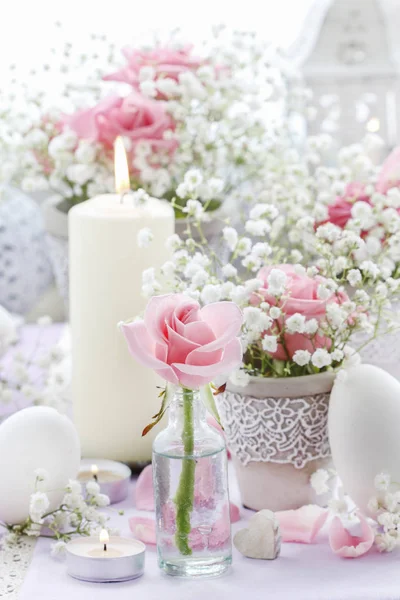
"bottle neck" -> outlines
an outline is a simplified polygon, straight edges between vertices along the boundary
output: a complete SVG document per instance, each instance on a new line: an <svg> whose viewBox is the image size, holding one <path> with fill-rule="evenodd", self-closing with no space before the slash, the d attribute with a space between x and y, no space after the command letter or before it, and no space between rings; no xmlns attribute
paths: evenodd
<svg viewBox="0 0 400 600"><path fill-rule="evenodd" d="M198 425L205 422L206 416L206 409L200 397L200 392L197 390L187 390L180 388L176 390L176 391L169 407L169 426L182 430L185 420L189 417L193 424L194 429Z"/></svg>

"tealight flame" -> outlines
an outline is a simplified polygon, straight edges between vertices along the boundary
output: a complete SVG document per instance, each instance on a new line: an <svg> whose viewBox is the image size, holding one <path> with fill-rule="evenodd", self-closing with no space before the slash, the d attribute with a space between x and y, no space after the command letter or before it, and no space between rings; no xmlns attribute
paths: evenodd
<svg viewBox="0 0 400 600"><path fill-rule="evenodd" d="M96 464L92 464L91 467L91 472L93 476L97 476L99 471L98 466Z"/></svg>
<svg viewBox="0 0 400 600"><path fill-rule="evenodd" d="M100 532L99 537L100 543L105 544L107 544L109 541L109 535L107 531L108 530L102 529Z"/></svg>
<svg viewBox="0 0 400 600"><path fill-rule="evenodd" d="M127 157L122 137L118 136L115 140L114 145L114 157L115 179L115 186L117 194L123 194L130 190L130 181L128 164Z"/></svg>

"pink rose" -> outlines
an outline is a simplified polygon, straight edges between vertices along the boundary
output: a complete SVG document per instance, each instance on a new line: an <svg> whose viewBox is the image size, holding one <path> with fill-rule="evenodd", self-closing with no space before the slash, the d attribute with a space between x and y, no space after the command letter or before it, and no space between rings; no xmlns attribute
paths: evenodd
<svg viewBox="0 0 400 600"><path fill-rule="evenodd" d="M100 101L95 107L79 111L73 115L64 117L64 124L69 126L80 138L102 143L107 148L111 149L116 137L120 135L129 138L134 146L141 141L149 142L153 149L162 149L173 150L176 144L174 140L164 140L164 133L174 127L172 119L165 111L162 103L147 98L133 91L126 99L118 96L111 96Z"/></svg>
<svg viewBox="0 0 400 600"><path fill-rule="evenodd" d="M145 66L150 66L154 68L155 72L155 79L168 77L178 82L179 74L189 70L193 70L204 64L204 60L199 57L191 56L192 48L191 44L179 49L175 49L166 47L162 47L151 50L137 50L129 48L124 48L123 53L129 64L117 72L104 76L103 80L108 80L119 81L127 83L138 89L140 81L139 76L140 69Z"/></svg>
<svg viewBox="0 0 400 600"><path fill-rule="evenodd" d="M381 193L386 193L390 188L400 186L400 147L396 147L390 154L386 159L383 164L378 179L376 186L376 190Z"/></svg>
<svg viewBox="0 0 400 600"><path fill-rule="evenodd" d="M152 368L163 378L169 382L193 389L196 389L210 382L218 375L224 374L235 368L241 363L242 355L241 345L237 337L242 324L242 314L238 306L231 302L217 302L201 308L197 302L182 294L169 294L151 298L146 308L144 320L123 325L122 328L131 353L142 365Z"/></svg>
<svg viewBox="0 0 400 600"><path fill-rule="evenodd" d="M343 229L351 217L351 211L353 206L356 201L364 201L370 203L370 198L365 192L365 184L357 182L348 184L342 197L338 197L335 202L328 207L328 221Z"/></svg>
<svg viewBox="0 0 400 600"><path fill-rule="evenodd" d="M333 294L323 301L317 295L318 286L325 281L323 277L312 278L305 275L296 274L293 265L283 265L263 267L257 274L257 278L263 281L263 285L252 298L252 304L261 304L260 296L271 305L281 307L286 319L298 312L308 320L313 318L320 322L326 315L326 306L330 303L341 303L349 299L344 293ZM318 348L329 348L332 340L318 334L313 336L299 333L283 333L284 346L278 341L278 350L270 355L274 358L281 360L291 359L297 350L307 350L312 353ZM277 302L276 297L268 293L268 277L272 269L278 269L284 272L287 277L285 296ZM284 323L282 316L275 321L273 328L276 324L280 330ZM272 330L266 333L272 334Z"/></svg>

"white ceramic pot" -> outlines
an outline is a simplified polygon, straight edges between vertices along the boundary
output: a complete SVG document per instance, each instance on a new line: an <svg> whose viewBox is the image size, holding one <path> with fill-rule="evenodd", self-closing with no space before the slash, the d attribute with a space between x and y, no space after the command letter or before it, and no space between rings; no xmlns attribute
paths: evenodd
<svg viewBox="0 0 400 600"><path fill-rule="evenodd" d="M218 399L218 406L238 480L243 505L254 510L270 509L274 511L295 509L307 504L324 504L324 497L317 497L309 482L311 474L320 468L327 468L331 463L327 426L329 399L334 379L333 372L301 377L272 379L252 377L246 387L238 387L228 384L225 394Z"/></svg>

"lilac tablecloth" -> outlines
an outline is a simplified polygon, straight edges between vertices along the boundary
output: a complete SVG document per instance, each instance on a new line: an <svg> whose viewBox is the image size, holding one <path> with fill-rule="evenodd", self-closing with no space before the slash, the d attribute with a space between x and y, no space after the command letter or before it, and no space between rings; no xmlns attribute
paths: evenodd
<svg viewBox="0 0 400 600"><path fill-rule="evenodd" d="M51 558L49 552L50 540L40 539L37 544L32 561L19 595L19 600L99 600L110 598L117 600L264 600L269 599L278 600L400 600L400 550L390 555L382 555L377 552L358 559L342 559L335 556L330 549L326 536L323 531L315 545L283 544L281 555L276 561L263 561L244 558L234 548L233 563L230 573L220 578L196 581L181 580L165 576L158 569L155 549L151 546L147 549L145 575L139 579L129 582L113 584L96 584L77 581L67 575L65 563ZM112 515L113 526L118 527L123 535L129 536L128 517L134 515L151 516L151 513L138 512L133 507L133 493L130 498L119 506L126 508L125 516ZM231 496L234 501L239 501L234 475L231 471ZM250 511L243 510L243 519L233 526L234 531L245 526Z"/></svg>
<svg viewBox="0 0 400 600"><path fill-rule="evenodd" d="M233 564L230 573L220 578L195 581L175 579L162 575L158 568L155 549L151 547L147 549L145 575L138 580L115 584L94 584L77 581L66 575L66 564L50 557L50 540L42 538L38 540L32 560L19 594L19 600L100 600L104 599L121 600L266 600L270 598L274 600L400 600L400 549L386 556L375 552L358 559L340 559L331 552L326 536L323 531L315 545L283 544L281 555L276 561L257 561L244 558L234 549ZM133 509L133 488L129 499L115 509L125 507L125 516L119 516L112 510L112 524L120 530L122 535L130 536L128 518L133 515L151 516ZM25 348L34 347L36 336L35 327L29 327L23 331L23 344ZM56 342L61 332L60 327L55 326L48 331L46 341L50 345ZM232 501L239 503L239 494L232 469L230 475ZM234 531L245 526L250 511L242 510L242 520L233 526Z"/></svg>

